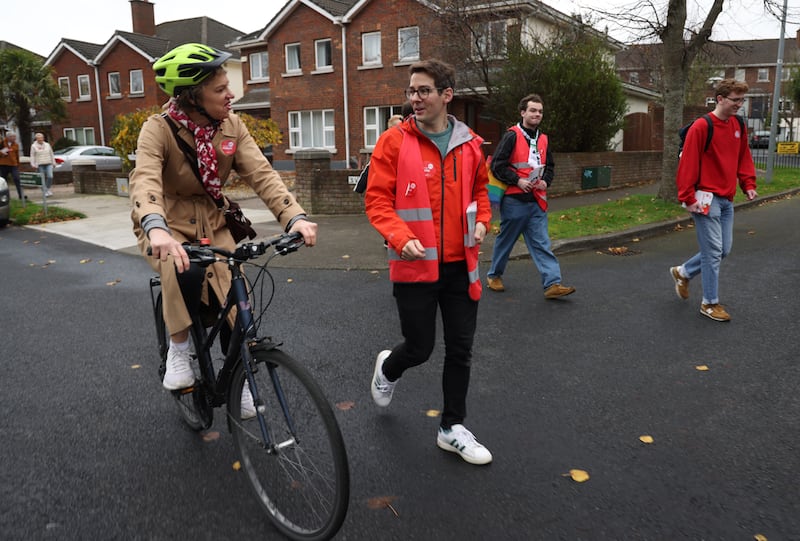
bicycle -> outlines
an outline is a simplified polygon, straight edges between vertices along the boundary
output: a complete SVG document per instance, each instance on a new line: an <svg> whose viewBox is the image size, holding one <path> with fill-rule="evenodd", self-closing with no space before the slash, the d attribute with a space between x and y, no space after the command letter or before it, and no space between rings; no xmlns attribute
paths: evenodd
<svg viewBox="0 0 800 541"><path fill-rule="evenodd" d="M192 387L171 392L187 425L197 432L212 426L214 409L227 404L227 421L241 465L258 500L277 529L291 539L310 540L330 539L340 529L346 515L349 499L349 469L345 446L333 409L310 373L269 338L258 336L258 330L275 293L274 280L266 267L274 257L297 251L303 243L301 235L293 233L267 241L242 243L232 252L202 242L198 245L184 245L191 262L205 268L216 262L225 262L231 271L231 285L225 304L218 309L212 326L207 313L193 314L190 335L194 348L193 363L196 381ZM160 277L149 279L161 362L158 374L163 379L170 338L163 319ZM231 331L222 367L216 373L211 349L223 329L233 307L237 307L236 323ZM246 383L252 396L256 414L250 418L241 418L241 396ZM256 278L248 285L242 265L268 253L272 247L273 251L263 264L248 263L258 269ZM264 290L267 278L271 284L271 293L255 314L250 301L260 284L260 300L264 302Z"/></svg>

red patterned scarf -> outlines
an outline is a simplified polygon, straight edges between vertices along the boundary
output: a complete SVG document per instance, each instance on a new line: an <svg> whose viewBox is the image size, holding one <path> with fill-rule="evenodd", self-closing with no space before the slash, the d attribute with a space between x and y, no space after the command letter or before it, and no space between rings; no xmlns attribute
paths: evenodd
<svg viewBox="0 0 800 541"><path fill-rule="evenodd" d="M216 132L216 127L212 125L201 127L195 124L183 110L179 109L175 100L171 99L169 105L168 114L172 118L193 133L197 154L197 161L203 184L207 192L215 199L222 197L221 186L218 170L218 166L215 148L212 143L213 138Z"/></svg>

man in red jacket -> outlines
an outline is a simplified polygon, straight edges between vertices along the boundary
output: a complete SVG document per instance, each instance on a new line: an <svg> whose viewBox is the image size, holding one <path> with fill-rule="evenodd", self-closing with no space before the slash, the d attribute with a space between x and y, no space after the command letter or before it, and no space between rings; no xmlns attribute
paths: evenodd
<svg viewBox="0 0 800 541"><path fill-rule="evenodd" d="M730 321L730 315L719 302L718 289L720 263L730 252L732 247L734 214L733 201L738 183L750 201L757 196L755 170L744 125L734 118L743 104L748 87L746 83L732 79L726 79L720 82L716 90L716 108L710 115L713 127L711 140L706 149L709 126L704 118L696 120L688 130L676 177L678 198L693 216L700 251L680 266L670 268L670 274L674 282L676 294L682 299L689 298L689 281L698 274L702 274L703 295L700 312L714 321Z"/></svg>
<svg viewBox="0 0 800 541"><path fill-rule="evenodd" d="M452 67L435 59L414 63L410 68L410 85L405 91L414 112L398 126L388 130L380 137L372 154L365 198L366 212L371 223L388 242L389 272L398 309L404 341L390 350L381 351L377 356L371 386L372 397L378 406L388 407L398 380L406 370L428 361L435 344L437 308L441 310L445 345L445 355L442 382L444 402L436 444L444 450L456 453L471 464L488 464L493 456L464 426L472 351L481 286L478 268L478 249L485 236L491 213L487 190L488 176L481 145L483 140L456 118L447 114L447 106L454 96L455 75Z"/></svg>

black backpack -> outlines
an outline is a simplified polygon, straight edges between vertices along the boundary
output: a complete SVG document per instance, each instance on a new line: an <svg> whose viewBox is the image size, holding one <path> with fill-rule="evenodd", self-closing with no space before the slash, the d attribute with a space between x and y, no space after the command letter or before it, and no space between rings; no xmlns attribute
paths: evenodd
<svg viewBox="0 0 800 541"><path fill-rule="evenodd" d="M678 157L681 156L686 136L690 127L692 126L697 119L695 119L680 128L678 132L679 139ZM706 142L704 148L705 153L708 149L713 136L713 123L709 114L703 114L701 118L705 119L708 125L708 128ZM734 115L740 125L740 128L744 137L746 135L744 121L739 115Z"/></svg>

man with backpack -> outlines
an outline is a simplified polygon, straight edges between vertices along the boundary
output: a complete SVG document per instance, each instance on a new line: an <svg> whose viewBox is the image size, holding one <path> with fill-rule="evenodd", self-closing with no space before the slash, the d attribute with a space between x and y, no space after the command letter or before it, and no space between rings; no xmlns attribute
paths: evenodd
<svg viewBox="0 0 800 541"><path fill-rule="evenodd" d="M696 120L687 131L676 177L678 198L693 216L700 251L681 265L669 268L676 293L681 300L689 298L689 281L698 274L702 274L703 295L700 310L703 315L715 321L730 321L730 315L719 302L718 289L720 263L731 251L733 236L733 199L736 192L737 182L750 201L757 196L755 170L744 125L736 116L743 103L749 87L745 82L725 78L716 88L716 106L713 112Z"/></svg>

